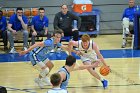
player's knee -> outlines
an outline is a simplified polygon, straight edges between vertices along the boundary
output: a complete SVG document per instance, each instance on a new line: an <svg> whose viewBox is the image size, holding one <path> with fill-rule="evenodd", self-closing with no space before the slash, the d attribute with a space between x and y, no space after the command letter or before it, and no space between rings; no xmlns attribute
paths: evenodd
<svg viewBox="0 0 140 93"><path fill-rule="evenodd" d="M44 70L43 68L41 72L40 70L40 74L43 78L46 77L46 76L49 72L49 68L47 66Z"/></svg>
<svg viewBox="0 0 140 93"><path fill-rule="evenodd" d="M123 26L125 27L129 27L129 19L127 18L123 18Z"/></svg>

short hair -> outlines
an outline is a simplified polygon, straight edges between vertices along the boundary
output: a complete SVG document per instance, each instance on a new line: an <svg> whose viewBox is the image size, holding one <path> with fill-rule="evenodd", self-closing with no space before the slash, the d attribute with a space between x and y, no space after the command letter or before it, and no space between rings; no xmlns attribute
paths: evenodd
<svg viewBox="0 0 140 93"><path fill-rule="evenodd" d="M61 77L59 73L55 73L51 75L50 80L53 86L58 86L59 85L61 81Z"/></svg>
<svg viewBox="0 0 140 93"><path fill-rule="evenodd" d="M23 11L22 7L17 7L16 11L21 10Z"/></svg>
<svg viewBox="0 0 140 93"><path fill-rule="evenodd" d="M90 36L88 34L84 34L83 36L82 34L81 40L84 42L90 41Z"/></svg>
<svg viewBox="0 0 140 93"><path fill-rule="evenodd" d="M62 34L63 32L63 30L59 29L55 29L53 35L58 34Z"/></svg>
<svg viewBox="0 0 140 93"><path fill-rule="evenodd" d="M3 15L3 11L1 10L0 10L0 15L4 16Z"/></svg>
<svg viewBox="0 0 140 93"><path fill-rule="evenodd" d="M65 4L63 4L62 3L61 8L65 5L67 7L69 7Z"/></svg>
<svg viewBox="0 0 140 93"><path fill-rule="evenodd" d="M70 55L66 58L66 61L65 65L70 66L72 66L75 62L76 64L76 58L71 55Z"/></svg>
<svg viewBox="0 0 140 93"><path fill-rule="evenodd" d="M44 10L44 11L46 10L42 7L40 7L39 10Z"/></svg>

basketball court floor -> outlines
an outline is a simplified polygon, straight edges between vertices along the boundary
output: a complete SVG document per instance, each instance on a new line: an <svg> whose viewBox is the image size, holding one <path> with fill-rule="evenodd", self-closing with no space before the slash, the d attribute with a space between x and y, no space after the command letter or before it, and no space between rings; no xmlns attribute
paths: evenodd
<svg viewBox="0 0 140 93"><path fill-rule="evenodd" d="M101 82L96 79L87 72L87 70L75 71L71 73L71 76L68 87L68 92L71 93L139 93L140 91L140 50L133 50L130 48L131 44L128 44L126 48L122 49L121 46L122 38L121 40L121 35L100 35L96 38L92 38L99 46L107 64L111 67L111 71L109 75L104 77L105 78L109 81L109 85L107 89L104 90L102 86ZM34 83L34 78L38 76L39 70L38 68L32 67L29 60L28 55L20 56L17 54L0 54L0 86L5 86L8 91L8 93L46 93L49 88L50 90L51 86L45 86L43 87L45 88L41 89ZM64 59L68 55L64 52L60 52L53 54L49 57L53 60L55 65L51 72L49 73L51 74L55 72L61 67L64 65L65 61ZM77 64L82 64L78 57L79 56L74 55L77 59ZM99 73L99 67L95 70Z"/></svg>

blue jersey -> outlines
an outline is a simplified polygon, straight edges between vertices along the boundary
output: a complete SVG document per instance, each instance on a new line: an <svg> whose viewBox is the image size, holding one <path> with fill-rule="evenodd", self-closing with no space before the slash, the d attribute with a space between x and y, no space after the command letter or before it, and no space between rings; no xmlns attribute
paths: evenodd
<svg viewBox="0 0 140 93"><path fill-rule="evenodd" d="M17 14L14 14L10 17L9 24L12 24L12 29L14 29L14 30L18 31L23 29L21 22L17 17ZM28 22L28 20L26 16L22 15L22 18L25 24L29 23Z"/></svg>
<svg viewBox="0 0 140 93"><path fill-rule="evenodd" d="M43 27L48 27L48 25L49 21L47 17L45 15L41 20L39 15L38 14L36 17L35 15L32 19L32 21L31 25L34 25L34 29L37 31L41 31L45 28Z"/></svg>
<svg viewBox="0 0 140 93"><path fill-rule="evenodd" d="M70 74L64 66L61 68L60 69L58 72L65 72L66 76L66 79L62 81L61 86L60 84L60 88L65 89L67 88L69 79L70 79Z"/></svg>
<svg viewBox="0 0 140 93"><path fill-rule="evenodd" d="M0 29L1 31L5 31L7 26L6 18L3 16L2 17L0 20Z"/></svg>
<svg viewBox="0 0 140 93"><path fill-rule="evenodd" d="M124 16L122 18L126 17L127 19L128 17L131 22L135 21L134 20L134 15L136 12L137 11L135 5L134 7L130 7L125 9L123 15Z"/></svg>
<svg viewBox="0 0 140 93"><path fill-rule="evenodd" d="M43 61L47 59L47 56L46 55L48 54L54 49L58 47L61 47L61 43L54 44L54 39L52 38L48 39L47 38L44 42L44 45L46 46L42 47L38 47L34 49L30 52L30 61L32 62L33 66L37 64L39 62Z"/></svg>

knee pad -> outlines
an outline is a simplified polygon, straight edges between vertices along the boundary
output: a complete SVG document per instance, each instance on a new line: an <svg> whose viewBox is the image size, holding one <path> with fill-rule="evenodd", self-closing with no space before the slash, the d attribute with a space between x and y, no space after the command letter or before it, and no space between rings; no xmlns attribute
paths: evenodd
<svg viewBox="0 0 140 93"><path fill-rule="evenodd" d="M43 62L40 62L36 64L41 68L45 67L46 66Z"/></svg>
<svg viewBox="0 0 140 93"><path fill-rule="evenodd" d="M49 72L49 68L48 67L46 68L41 71L40 70L40 74L43 78L46 77L46 76Z"/></svg>
<svg viewBox="0 0 140 93"><path fill-rule="evenodd" d="M130 23L129 22L129 18L123 18L123 24L124 28L129 28Z"/></svg>

